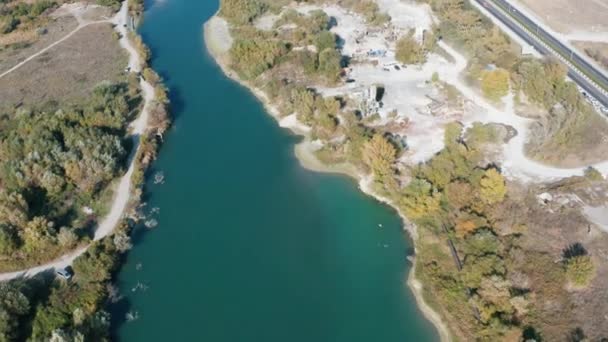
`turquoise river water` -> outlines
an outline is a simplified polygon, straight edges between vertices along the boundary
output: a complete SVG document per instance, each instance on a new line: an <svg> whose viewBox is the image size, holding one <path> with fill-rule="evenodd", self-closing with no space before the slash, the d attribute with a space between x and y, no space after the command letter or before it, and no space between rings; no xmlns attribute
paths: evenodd
<svg viewBox="0 0 608 342"><path fill-rule="evenodd" d="M411 247L398 216L393 210L362 194L352 180L341 176L313 173L302 168L294 157L293 148L299 139L280 128L249 91L225 77L206 51L203 43L202 24L217 11L217 0L158 0L146 2L147 10L140 32L154 55L152 65L165 79L171 93L174 126L168 135L154 168L165 172L165 184L148 184L147 212L158 206L158 227L135 234L135 245L118 277L118 284L126 299L113 309L115 339L123 341L296 342L438 341L436 330L421 314L405 281L410 267L406 259ZM127 322L124 318L127 311L138 318Z"/></svg>

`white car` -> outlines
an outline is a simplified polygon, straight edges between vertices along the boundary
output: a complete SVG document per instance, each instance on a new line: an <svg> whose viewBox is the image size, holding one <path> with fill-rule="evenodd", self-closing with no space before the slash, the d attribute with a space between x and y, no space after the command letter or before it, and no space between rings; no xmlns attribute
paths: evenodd
<svg viewBox="0 0 608 342"><path fill-rule="evenodd" d="M56 269L56 275L66 280L70 280L72 278L73 274L71 268L59 268L61 269Z"/></svg>

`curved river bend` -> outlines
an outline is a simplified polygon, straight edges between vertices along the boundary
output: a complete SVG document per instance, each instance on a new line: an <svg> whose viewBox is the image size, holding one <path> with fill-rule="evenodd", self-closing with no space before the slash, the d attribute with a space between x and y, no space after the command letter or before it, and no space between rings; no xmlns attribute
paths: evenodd
<svg viewBox="0 0 608 342"><path fill-rule="evenodd" d="M166 180L164 185L149 184L150 196L147 209L159 207L158 228L135 236L135 245L117 280L126 300L113 310L116 338L123 341L294 342L437 341L435 328L423 318L405 281L409 266L405 256L412 250L396 213L359 192L355 183L344 177L315 173L302 169L292 153L298 139L279 127L250 92L224 76L203 47L202 24L217 11L217 0L146 0L145 21L140 30L154 57L152 65L166 80L171 92L174 126L154 167L164 172ZM127 310L139 318L124 323Z"/></svg>

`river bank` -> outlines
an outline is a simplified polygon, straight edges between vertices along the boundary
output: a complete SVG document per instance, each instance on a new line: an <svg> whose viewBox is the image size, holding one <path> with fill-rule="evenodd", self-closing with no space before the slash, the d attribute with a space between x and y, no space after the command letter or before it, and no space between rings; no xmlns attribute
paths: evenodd
<svg viewBox="0 0 608 342"><path fill-rule="evenodd" d="M304 140L295 146L294 154L304 168L318 172L343 174L349 176L357 181L361 191L377 200L390 206L399 214L403 222L403 228L409 232L415 247L418 234L414 225L410 224L405 216L392 201L379 195L372 190L371 183L372 179L358 171L353 165L347 163L332 165L327 165L320 161L314 154L315 146L308 132L295 120L286 120L278 115L278 111L272 104L262 90L239 78L237 74L230 69L227 53L232 41L227 23L216 14L207 21L203 27L204 42L211 56L221 68L225 75L251 91L260 101L264 106L267 112L278 122L281 127L286 128L296 135L302 136ZM425 318L435 326L442 341L450 341L451 339L448 327L437 312L426 303L423 297L421 282L415 278L414 267L409 272L407 283L413 293L419 308Z"/></svg>
<svg viewBox="0 0 608 342"><path fill-rule="evenodd" d="M117 182L109 211L98 224L94 232L92 242L99 241L113 233L120 223L128 209L137 206L139 199L135 199L133 194L139 184L133 184L133 175L137 172L143 172L148 165L140 165L138 157L141 151L142 139L147 139L146 135L149 128L149 119L152 104L156 101L155 89L148 81L141 77L139 81L143 99L143 105L138 116L128 125L133 146L127 162L128 167L125 173ZM118 42L129 54L129 61L127 67L133 72L140 72L148 66L142 60L141 55L129 37L126 25L129 17L128 10L128 4L126 0L114 17L105 21L112 23L120 38ZM44 264L21 270L10 272L0 273L0 281L5 281L21 277L31 277L51 269L58 269L68 267L80 256L84 254L91 245L89 244L84 246L80 246L74 250Z"/></svg>

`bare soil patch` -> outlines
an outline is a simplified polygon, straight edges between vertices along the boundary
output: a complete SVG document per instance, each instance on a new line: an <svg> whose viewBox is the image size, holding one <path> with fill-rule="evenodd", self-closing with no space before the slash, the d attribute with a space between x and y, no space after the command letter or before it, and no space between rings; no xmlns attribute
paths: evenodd
<svg viewBox="0 0 608 342"><path fill-rule="evenodd" d="M597 341L608 336L608 284L605 280L608 275L608 235L588 222L580 210L581 199L586 202L586 197L602 196L606 190L606 181L590 181L582 177L574 177L540 189L536 189L525 194L525 187L517 186L517 194L510 194L518 198L519 208L502 208L517 211L519 220L526 222L527 232L523 237L521 254L516 258L516 271L510 275L520 287L532 289L536 294L529 298L538 311L533 319L536 328L543 332L543 340L552 341L564 340L579 327L590 341ZM563 265L564 249L575 244L580 244L586 253L592 257L596 270L595 277L588 287L581 289L571 289L563 273ZM544 191L550 193L554 198L546 204L539 204L539 198L534 195Z"/></svg>
<svg viewBox="0 0 608 342"><path fill-rule="evenodd" d="M83 28L70 38L0 79L0 96L3 106L12 107L22 104L28 106L34 106L49 101L57 101L62 103L71 102L83 97L101 82L106 80L115 82L125 78L124 69L127 64L127 56L114 37L112 26L108 24L95 24Z"/></svg>
<svg viewBox="0 0 608 342"><path fill-rule="evenodd" d="M583 1L569 0L519 0L523 4L544 20L546 24L556 31L564 33L575 31L591 31L595 32L608 31L608 0L587 0Z"/></svg>

